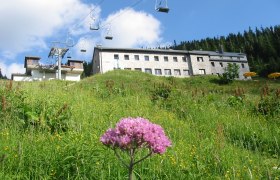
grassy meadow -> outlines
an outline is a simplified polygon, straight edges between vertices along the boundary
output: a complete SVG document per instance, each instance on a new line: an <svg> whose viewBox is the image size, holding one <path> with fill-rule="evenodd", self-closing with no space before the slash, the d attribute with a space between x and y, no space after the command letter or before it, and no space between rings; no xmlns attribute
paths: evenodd
<svg viewBox="0 0 280 180"><path fill-rule="evenodd" d="M100 137L108 128L113 127L123 117L144 117L154 123L161 125L172 142L172 147L168 148L166 153L162 155L155 155L136 165L134 174L137 179L159 180L190 179L280 179L280 80L273 80L235 81L229 85L217 85L217 77L211 76L200 76L182 79L171 77L158 77L140 72L119 70L93 76L78 82L57 81L35 82L22 82L0 81L0 179L94 179L99 180L128 179L128 171L118 160L111 149L104 146L100 141Z"/></svg>

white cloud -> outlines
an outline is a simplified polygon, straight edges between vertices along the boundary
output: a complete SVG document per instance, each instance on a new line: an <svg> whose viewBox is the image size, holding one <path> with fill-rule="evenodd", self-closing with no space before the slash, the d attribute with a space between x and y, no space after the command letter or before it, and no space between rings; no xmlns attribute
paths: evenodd
<svg viewBox="0 0 280 180"><path fill-rule="evenodd" d="M93 50L98 40L92 36L87 36L80 38L77 43L72 50L71 48L70 51L71 52L73 56L72 58L75 59L75 57L78 57L78 59L87 61L91 61L93 54ZM81 50L86 50L86 52L81 52Z"/></svg>
<svg viewBox="0 0 280 180"><path fill-rule="evenodd" d="M109 16L102 24L103 29L102 36L106 36L107 31L105 30L108 28L110 29L109 33L114 37L112 41L107 40L107 41L103 40L103 44L106 46L125 47L154 46L160 42L161 40L160 36L161 32L161 25L159 21L151 15L144 12L138 12L130 8L126 8L121 10L116 13Z"/></svg>
<svg viewBox="0 0 280 180"><path fill-rule="evenodd" d="M11 78L11 74L14 73L25 73L24 65L23 64L13 63L8 65L4 62L1 59L0 61L0 67L2 75L5 76L5 75L9 78Z"/></svg>
<svg viewBox="0 0 280 180"><path fill-rule="evenodd" d="M27 51L32 49L34 51L40 49L46 49L47 47L45 39L52 36L60 37L59 33L63 31L67 31L69 27L75 27L75 29L69 29L74 33L84 33L89 27L90 18L86 16L94 6L89 4L84 4L79 0L8 0L10 1L0 0L1 5L0 10L0 22L1 26L0 31L0 52L5 51L8 56L4 58L9 58L11 53L7 52L9 51L15 54ZM96 8L94 12L97 18L98 16L99 18L100 8Z"/></svg>

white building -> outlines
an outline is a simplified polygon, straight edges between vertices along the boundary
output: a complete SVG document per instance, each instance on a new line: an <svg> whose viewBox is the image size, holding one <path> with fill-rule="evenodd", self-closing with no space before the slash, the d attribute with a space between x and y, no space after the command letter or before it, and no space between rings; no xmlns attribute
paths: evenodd
<svg viewBox="0 0 280 180"><path fill-rule="evenodd" d="M102 73L115 69L120 69L137 70L156 75L161 76L188 77L194 75L218 75L224 73L224 69L228 63L235 63L240 66L239 73L239 79L244 79L243 73L250 72L247 59L246 54L240 53L224 52L202 51L189 51L166 49L138 49L116 48L99 47L95 47L92 62L93 60L93 74Z"/></svg>
<svg viewBox="0 0 280 180"><path fill-rule="evenodd" d="M43 65L39 64L40 57L36 57L29 56L25 58L24 68L26 68L26 70L25 74L18 74L16 73L12 74L12 80L17 81L36 81L49 80L56 79L58 78L57 67L56 65ZM67 65L61 65L61 79L63 80L76 81L80 81L80 77L83 72L83 61L75 60L68 60Z"/></svg>

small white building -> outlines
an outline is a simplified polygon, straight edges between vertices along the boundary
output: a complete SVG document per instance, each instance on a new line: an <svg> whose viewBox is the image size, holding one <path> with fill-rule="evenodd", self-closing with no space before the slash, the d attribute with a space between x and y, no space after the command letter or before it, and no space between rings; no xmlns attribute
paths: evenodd
<svg viewBox="0 0 280 180"><path fill-rule="evenodd" d="M246 55L247 54L241 53L204 51L189 51L166 49L137 49L117 48L99 47L95 47L92 62L93 60L93 66L92 70L93 74L102 73L115 69L120 69L137 70L160 76L188 77L195 75L218 75L224 73L224 69L228 63L235 63L240 67L239 72L239 79L244 79L243 73L250 71Z"/></svg>
<svg viewBox="0 0 280 180"><path fill-rule="evenodd" d="M39 63L40 57L28 56L25 59L24 68L26 68L26 70L25 74L21 74L13 73L12 76L12 80L17 81L39 81L57 79L58 75L57 70L57 65L42 65ZM61 65L61 79L63 80L76 81L80 81L80 77L84 70L83 65L83 61L77 60L68 60L67 64L65 65Z"/></svg>

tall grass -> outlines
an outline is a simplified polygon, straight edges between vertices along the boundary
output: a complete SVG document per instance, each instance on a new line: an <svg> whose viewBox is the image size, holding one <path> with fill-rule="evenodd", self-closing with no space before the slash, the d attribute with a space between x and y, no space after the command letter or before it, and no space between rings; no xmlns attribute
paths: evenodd
<svg viewBox="0 0 280 180"><path fill-rule="evenodd" d="M259 113L256 109L262 98L262 87L268 86L272 95L279 87L279 82L262 80L256 81L237 81L230 85L222 86L215 84L215 77L197 77L182 79L158 77L139 72L125 71L113 71L102 75L98 75L88 78L76 83L61 81L37 82L18 82L0 81L1 112L0 121L0 179L128 179L126 170L117 159L112 151L104 147L99 141L100 136L123 117L135 117L140 116L161 125L172 142L173 146L162 156L154 156L135 167L135 174L138 179L266 179L277 179L280 175L280 171L272 168L279 166L280 158L280 121L277 115L266 115ZM66 114L58 114L67 103ZM68 127L62 129L61 124ZM58 125L52 129L53 124Z"/></svg>

